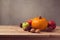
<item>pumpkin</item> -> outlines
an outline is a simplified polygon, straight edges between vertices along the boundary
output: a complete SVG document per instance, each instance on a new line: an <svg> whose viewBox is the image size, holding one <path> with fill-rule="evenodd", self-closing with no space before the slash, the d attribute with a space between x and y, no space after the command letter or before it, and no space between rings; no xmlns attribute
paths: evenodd
<svg viewBox="0 0 60 40"><path fill-rule="evenodd" d="M32 27L33 28L43 30L45 30L46 29L48 25L48 21L44 18L40 17L37 17L32 20L32 25L31 23Z"/></svg>

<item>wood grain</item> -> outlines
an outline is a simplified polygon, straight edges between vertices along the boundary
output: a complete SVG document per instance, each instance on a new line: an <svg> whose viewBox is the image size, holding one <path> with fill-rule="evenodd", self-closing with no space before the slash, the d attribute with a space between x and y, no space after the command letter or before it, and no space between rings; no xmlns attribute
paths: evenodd
<svg viewBox="0 0 60 40"><path fill-rule="evenodd" d="M27 36L25 35L30 36L32 36L37 37L35 36L44 37L51 37L49 36L54 37L60 37L60 27L58 25L56 28L53 32L45 32L35 33L31 33L23 30L23 29L16 25L0 25L0 35L18 35L23 36L21 35L25 36L23 35Z"/></svg>
<svg viewBox="0 0 60 40"><path fill-rule="evenodd" d="M0 40L60 40L60 27L58 25L56 28L53 32L46 32L34 33L27 32L23 30L23 29L16 25L0 25Z"/></svg>

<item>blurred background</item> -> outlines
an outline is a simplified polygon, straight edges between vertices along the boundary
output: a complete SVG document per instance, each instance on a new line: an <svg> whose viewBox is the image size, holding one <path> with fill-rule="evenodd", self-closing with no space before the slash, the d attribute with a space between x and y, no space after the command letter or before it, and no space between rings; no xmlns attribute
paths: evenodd
<svg viewBox="0 0 60 40"><path fill-rule="evenodd" d="M35 17L40 16L47 18L49 20L55 20L55 21L58 26L60 26L60 0L0 0L0 25L17 25L22 22L23 22L28 19Z"/></svg>

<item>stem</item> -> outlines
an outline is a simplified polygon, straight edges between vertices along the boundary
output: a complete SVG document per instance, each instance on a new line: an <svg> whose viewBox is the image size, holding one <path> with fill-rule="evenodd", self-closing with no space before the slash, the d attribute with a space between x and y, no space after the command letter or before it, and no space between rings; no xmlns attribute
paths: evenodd
<svg viewBox="0 0 60 40"><path fill-rule="evenodd" d="M39 19L42 19L41 15L40 17L39 15Z"/></svg>

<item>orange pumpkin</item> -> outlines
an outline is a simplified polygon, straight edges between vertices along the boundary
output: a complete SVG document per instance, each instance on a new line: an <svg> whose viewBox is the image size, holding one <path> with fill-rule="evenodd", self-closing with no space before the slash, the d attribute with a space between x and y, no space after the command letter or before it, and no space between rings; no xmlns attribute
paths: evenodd
<svg viewBox="0 0 60 40"><path fill-rule="evenodd" d="M46 29L48 25L48 22L45 18L37 17L32 20L32 25L31 23L33 29L34 28L42 30L45 30Z"/></svg>

